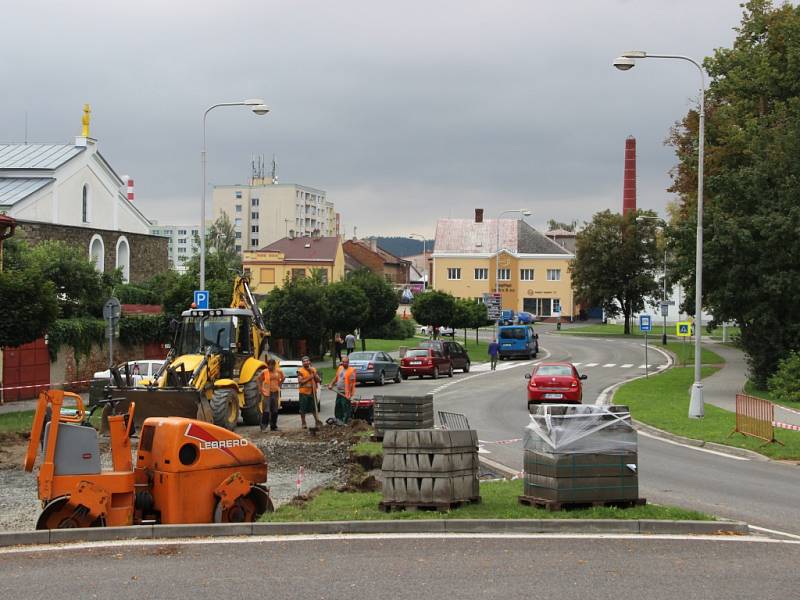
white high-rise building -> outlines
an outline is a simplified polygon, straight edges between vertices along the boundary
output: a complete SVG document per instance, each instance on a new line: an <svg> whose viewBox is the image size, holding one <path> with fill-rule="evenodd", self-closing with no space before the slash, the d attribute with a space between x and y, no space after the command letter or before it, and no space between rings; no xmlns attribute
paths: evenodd
<svg viewBox="0 0 800 600"><path fill-rule="evenodd" d="M321 237L339 236L338 221L333 202L327 200L325 191L297 184L279 184L263 178L253 178L250 184L222 185L214 186L212 198L212 219L216 220L222 213L226 213L233 224L236 232L237 250L242 252L259 249L285 237L310 235L317 231Z"/></svg>
<svg viewBox="0 0 800 600"><path fill-rule="evenodd" d="M199 246L195 242L195 238L199 239L199 227L196 225L160 225L154 220L150 229L150 234L168 238L168 254L171 265L177 271L182 273L187 270L186 261L199 252Z"/></svg>

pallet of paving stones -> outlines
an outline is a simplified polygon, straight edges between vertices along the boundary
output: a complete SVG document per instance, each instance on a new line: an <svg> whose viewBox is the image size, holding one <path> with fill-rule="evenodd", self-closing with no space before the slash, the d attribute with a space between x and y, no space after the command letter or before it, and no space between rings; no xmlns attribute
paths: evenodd
<svg viewBox="0 0 800 600"><path fill-rule="evenodd" d="M470 499L448 502L415 503L399 502L386 502L384 501L379 504L379 510L386 513L404 511L410 512L417 511L433 511L446 512L472 504L476 504L481 503L481 497L479 496Z"/></svg>
<svg viewBox="0 0 800 600"><path fill-rule="evenodd" d="M642 506L646 504L646 499L642 498L615 500L600 500L577 502L559 501L523 495L518 496L518 503L536 508L541 508L551 512L566 510L573 510L597 507L614 507L623 509L638 506Z"/></svg>

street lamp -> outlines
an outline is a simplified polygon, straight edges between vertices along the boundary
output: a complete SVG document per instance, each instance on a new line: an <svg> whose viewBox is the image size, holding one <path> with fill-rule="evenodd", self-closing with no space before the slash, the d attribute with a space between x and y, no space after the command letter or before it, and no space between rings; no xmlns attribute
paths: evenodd
<svg viewBox="0 0 800 600"><path fill-rule="evenodd" d="M634 67L637 59L651 58L672 59L687 61L694 65L700 73L701 83L699 99L699 124L697 210L695 285L695 341L694 378L688 416L692 418L702 418L704 414L703 387L701 380L701 340L702 318L702 280L703 212L703 178L704 156L704 128L705 114L704 103L705 75L700 64L691 58L680 55L652 54L642 51L628 51L615 59L613 64L618 70L627 71Z"/></svg>
<svg viewBox="0 0 800 600"><path fill-rule="evenodd" d="M662 345L667 346L667 340L666 328L667 312L667 255L666 238L664 241L664 278L663 285L662 308L663 323L662 340ZM658 217L650 216L639 216L635 219L639 222L642 222L646 220L654 220L660 223L657 227L658 227L665 231L666 223Z"/></svg>
<svg viewBox="0 0 800 600"><path fill-rule="evenodd" d="M496 262L495 285L495 295L499 296L499 265L500 243L500 236L499 232L501 219L504 214L519 213L526 217L530 216L532 214L530 210L526 209L512 209L501 212L496 221ZM495 338L496 336L496 327L499 322L500 316L498 316L495 327ZM502 312L502 301L500 308Z"/></svg>
<svg viewBox="0 0 800 600"><path fill-rule="evenodd" d="M206 119L209 112L214 109L219 107L236 106L247 106L257 115L263 115L269 112L269 108L261 98L254 98L236 102L220 103L213 105L206 110L203 117L203 146L201 156L203 184L202 191L200 218L200 290L205 290L205 257L206 235L205 210L206 206Z"/></svg>
<svg viewBox="0 0 800 600"><path fill-rule="evenodd" d="M424 272L423 274L424 278L423 282L426 290L428 286L428 268L427 264L426 241L426 237L420 234L412 233L408 237L413 239L418 238L423 241L423 256Z"/></svg>

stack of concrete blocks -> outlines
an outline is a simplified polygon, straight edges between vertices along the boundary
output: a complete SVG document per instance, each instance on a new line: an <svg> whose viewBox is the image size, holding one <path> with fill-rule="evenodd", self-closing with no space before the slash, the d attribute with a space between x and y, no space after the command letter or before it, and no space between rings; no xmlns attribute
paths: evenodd
<svg viewBox="0 0 800 600"><path fill-rule="evenodd" d="M524 492L522 500L537 499L554 503L605 503L638 501L638 445L637 434L632 425L628 408L624 406L564 405L539 405L532 412L530 425L526 428L524 446Z"/></svg>
<svg viewBox="0 0 800 600"><path fill-rule="evenodd" d="M375 395L373 425L375 429L375 435L381 439L387 431L432 428L434 423L433 394L422 396L395 396Z"/></svg>
<svg viewBox="0 0 800 600"><path fill-rule="evenodd" d="M383 462L382 467L383 489L383 506L426 506L448 508L455 503L480 501L479 479L478 442L477 432L473 430L450 431L446 430L422 429L418 430L388 430L383 441Z"/></svg>

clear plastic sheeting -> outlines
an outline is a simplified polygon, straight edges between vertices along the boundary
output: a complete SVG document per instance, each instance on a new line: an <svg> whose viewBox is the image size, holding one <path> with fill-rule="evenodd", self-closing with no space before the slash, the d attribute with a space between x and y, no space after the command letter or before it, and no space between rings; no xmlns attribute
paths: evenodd
<svg viewBox="0 0 800 600"><path fill-rule="evenodd" d="M547 404L538 406L530 417L530 423L526 428L524 434L524 447L526 451L551 454L615 454L636 453L638 444L637 434L632 425L628 408L623 406L575 405L559 405Z"/></svg>

